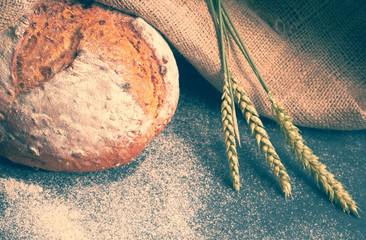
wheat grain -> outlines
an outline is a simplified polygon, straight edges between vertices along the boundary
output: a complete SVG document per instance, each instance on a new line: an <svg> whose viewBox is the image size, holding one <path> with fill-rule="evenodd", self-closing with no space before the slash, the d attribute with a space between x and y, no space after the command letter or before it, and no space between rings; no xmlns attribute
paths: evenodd
<svg viewBox="0 0 366 240"><path fill-rule="evenodd" d="M285 195L287 197L291 195L291 189L290 178L287 172L269 139L269 137L264 127L254 106L249 98L243 88L237 85L235 79L232 79L234 92L235 92L235 99L245 118L251 130L252 135L254 136L257 142L259 148L265 157L268 164L272 169L274 174L278 180L281 188Z"/></svg>
<svg viewBox="0 0 366 240"><path fill-rule="evenodd" d="M281 129L281 132L285 135L285 139L292 151L297 157L302 166L308 171L309 175L312 175L318 187L323 189L329 197L330 201L335 203L342 208L345 212L354 214L354 215L359 217L358 210L358 206L351 196L345 189L343 185L338 181L332 173L328 172L326 165L320 162L319 159L308 146L305 145L305 141L302 137L298 128L292 124L292 119L286 109L278 105L270 92L268 94L269 98L272 103L272 110L276 120Z"/></svg>
<svg viewBox="0 0 366 240"><path fill-rule="evenodd" d="M231 179L235 190L239 191L240 187L239 171L239 167L236 148L236 143L235 136L239 137L235 112L235 108L232 87L229 76L229 65L227 59L227 54L229 53L230 49L228 42L228 36L226 30L223 25L223 15L221 7L221 2L218 0L216 5L214 5L213 1L209 0L208 3L209 10L212 16L215 27L219 45L220 51L222 68L224 77L224 84L221 109L224 138L228 159L230 174Z"/></svg>
<svg viewBox="0 0 366 240"><path fill-rule="evenodd" d="M235 132L234 127L233 112L229 90L228 86L229 85L225 84L223 93L222 98L222 103L221 108L223 128L224 135L224 139L226 146L226 151L228 158L229 168L230 172L230 176L235 190L239 191L240 187L239 170L239 166L236 147Z"/></svg>

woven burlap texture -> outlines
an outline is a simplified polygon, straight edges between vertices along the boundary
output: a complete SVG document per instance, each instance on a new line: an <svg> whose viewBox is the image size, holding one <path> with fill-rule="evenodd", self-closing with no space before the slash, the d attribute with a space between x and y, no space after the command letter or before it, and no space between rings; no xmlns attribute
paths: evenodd
<svg viewBox="0 0 366 240"><path fill-rule="evenodd" d="M285 1L251 0L245 1L223 0L227 7L256 65L278 102L287 108L296 125L318 128L347 130L366 129L366 48L365 44L366 34L366 6L356 1L325 1L315 0ZM164 37L215 87L221 91L223 81L220 59L215 30L205 0L146 0L142 1L130 0L98 0L102 3L143 18L161 32ZM239 84L243 86L261 115L272 118L269 101L264 91L249 66L236 47L232 44L230 67ZM12 22L16 13L24 14L24 9L29 7L31 1L16 1L18 5L12 1L0 0L1 14L0 27L4 28Z"/></svg>

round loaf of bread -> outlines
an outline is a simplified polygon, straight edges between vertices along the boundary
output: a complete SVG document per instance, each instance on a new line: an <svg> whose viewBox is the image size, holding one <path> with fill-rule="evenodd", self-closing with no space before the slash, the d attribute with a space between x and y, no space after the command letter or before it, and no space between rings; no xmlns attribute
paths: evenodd
<svg viewBox="0 0 366 240"><path fill-rule="evenodd" d="M31 13L18 21L16 25L0 33L0 154L14 162L33 167L56 171L82 172L102 170L128 163L138 155L154 136L161 132L170 120L176 108L179 96L178 71L172 51L159 33L144 21L96 4L86 6L81 4L56 1L46 1L37 4Z"/></svg>

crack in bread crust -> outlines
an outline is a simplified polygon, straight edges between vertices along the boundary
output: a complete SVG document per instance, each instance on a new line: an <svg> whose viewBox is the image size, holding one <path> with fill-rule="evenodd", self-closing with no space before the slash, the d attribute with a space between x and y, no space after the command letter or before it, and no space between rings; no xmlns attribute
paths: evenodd
<svg viewBox="0 0 366 240"><path fill-rule="evenodd" d="M52 4L40 4L36 6L30 19L30 23L23 35L23 39L20 45L14 54L12 66L12 80L17 94L28 91L36 86L38 86L50 79L57 73L64 70L73 61L80 39L81 17L82 19L81 5L69 6L55 2Z"/></svg>
<svg viewBox="0 0 366 240"><path fill-rule="evenodd" d="M0 118L4 114L3 121L0 126L0 154L14 162L33 167L56 171L84 172L106 169L128 163L138 155L156 134L161 132L173 115L179 99L178 71L174 56L167 43L160 34L142 19L129 16L98 4L83 5L69 1L57 1L39 3L32 14L24 16L24 22L17 34L11 29L6 30L0 37L12 44L7 59L7 78L1 79L0 84L9 94L6 101L0 101ZM10 100L14 100L14 104L7 104Z"/></svg>
<svg viewBox="0 0 366 240"><path fill-rule="evenodd" d="M85 48L94 53L102 53L101 57L107 62L109 66L122 76L126 81L130 83L129 88L130 91L138 101L143 109L152 117L155 118L161 104L159 103L165 95L165 88L163 82L163 76L159 71L160 67L153 52L132 25L133 18L104 9L95 5L85 11L84 20L84 24L82 30L83 38L80 43L80 49Z"/></svg>
<svg viewBox="0 0 366 240"><path fill-rule="evenodd" d="M164 67L159 65L152 51L131 24L132 18L95 4L88 8L83 8L81 4L68 5L52 1L38 4L35 8L28 27L24 33L24 37L14 55L12 66L12 79L15 89L16 95L30 90L53 78L58 73L71 65L78 52L84 49L100 55L103 60L130 84L126 90L130 91L138 101L143 109L155 119L162 104L165 93L163 78L165 74Z"/></svg>

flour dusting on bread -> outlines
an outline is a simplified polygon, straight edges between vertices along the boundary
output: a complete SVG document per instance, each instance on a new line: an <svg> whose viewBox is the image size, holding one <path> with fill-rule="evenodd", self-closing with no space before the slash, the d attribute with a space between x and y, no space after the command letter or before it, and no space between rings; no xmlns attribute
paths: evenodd
<svg viewBox="0 0 366 240"><path fill-rule="evenodd" d="M79 172L101 170L126 164L139 154L152 138L164 128L174 113L179 98L178 71L174 57L167 43L154 29L141 19L137 19L99 5L93 5L80 12L79 17L84 21L77 36L81 40L73 47L77 49L71 62L65 68L51 74L49 78L42 78L39 84L33 84L42 71L31 69L42 65L29 63L25 54L29 54L29 39L40 38L34 42L36 51L40 51L43 57L42 41L47 41L47 36L42 36L42 32L33 33L34 18L27 16L23 19L30 19L28 27L10 28L0 33L0 39L10 42L0 54L0 94L0 113L4 118L0 123L0 153L14 162L34 167L57 171L75 171ZM74 5L67 6L56 2L56 7L49 1L41 3L41 13L37 10L38 21L48 28L47 18L63 19ZM14 84L27 84L27 79L23 73L28 72L34 81L22 91L16 91ZM56 61L63 61L63 54L51 49L50 53L57 57ZM58 30L47 29L47 34L55 34L51 39L57 39ZM28 37L22 40L20 35ZM50 60L47 64L56 64ZM13 66L11 57L14 53ZM69 13L66 18L72 17ZM20 76L25 78L14 79ZM75 6L80 10L80 5Z"/></svg>
<svg viewBox="0 0 366 240"><path fill-rule="evenodd" d="M141 18L137 18L131 22L134 27L139 33L149 46L154 52L156 58L160 66L161 73L164 75L163 77L166 89L167 101L162 108L159 113L158 119L160 119L161 123L157 130L158 133L163 129L168 122L169 121L164 119L166 115L174 115L175 108L170 107L172 106L176 106L178 101L179 91L178 74L178 70L176 66L176 62L174 56L167 43L163 38L152 26L147 23Z"/></svg>

